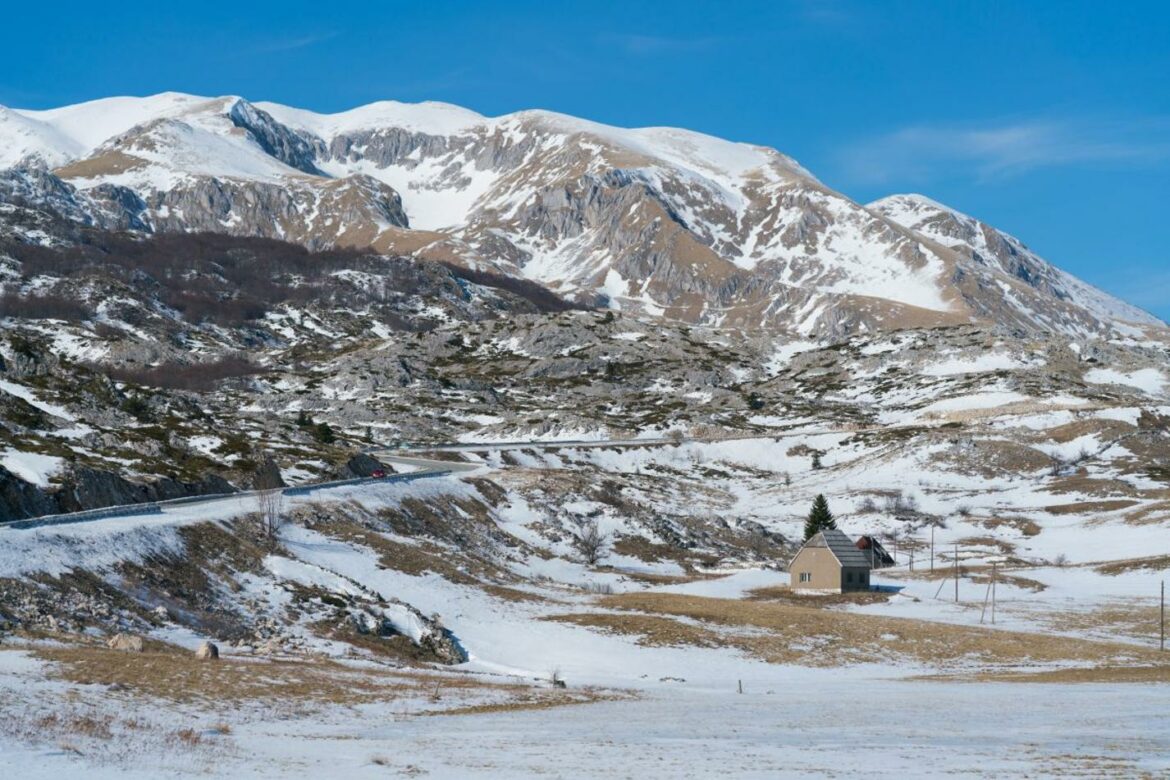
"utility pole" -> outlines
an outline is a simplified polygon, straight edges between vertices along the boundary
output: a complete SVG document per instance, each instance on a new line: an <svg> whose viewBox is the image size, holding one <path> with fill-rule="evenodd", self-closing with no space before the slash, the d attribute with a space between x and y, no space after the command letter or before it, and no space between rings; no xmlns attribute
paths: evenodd
<svg viewBox="0 0 1170 780"><path fill-rule="evenodd" d="M997 578L997 564L993 563L991 590L991 623L995 625L996 590Z"/></svg>
<svg viewBox="0 0 1170 780"><path fill-rule="evenodd" d="M1160 648L1163 652L1165 649L1165 581L1162 579L1161 586L1160 613Z"/></svg>
<svg viewBox="0 0 1170 780"><path fill-rule="evenodd" d="M954 567L955 589L955 602L958 603L959 599L959 575L958 552L958 545L956 544L954 548Z"/></svg>
<svg viewBox="0 0 1170 780"><path fill-rule="evenodd" d="M935 527L932 522L931 529L930 556L930 570L933 571L934 569L934 541Z"/></svg>

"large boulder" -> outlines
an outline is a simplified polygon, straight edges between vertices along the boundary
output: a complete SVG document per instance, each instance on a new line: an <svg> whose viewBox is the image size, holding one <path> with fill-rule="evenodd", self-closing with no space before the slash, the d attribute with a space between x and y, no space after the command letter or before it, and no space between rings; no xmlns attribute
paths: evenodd
<svg viewBox="0 0 1170 780"><path fill-rule="evenodd" d="M215 644L205 640L195 651L196 658L200 660L217 660L219 656L218 648Z"/></svg>
<svg viewBox="0 0 1170 780"><path fill-rule="evenodd" d="M394 473L392 468L369 455L362 453L351 457L341 472L343 478L367 478L373 476L376 471L385 474Z"/></svg>
<svg viewBox="0 0 1170 780"><path fill-rule="evenodd" d="M127 652L143 652L144 646L142 638L135 635L124 633L119 633L107 640L107 646L112 649Z"/></svg>

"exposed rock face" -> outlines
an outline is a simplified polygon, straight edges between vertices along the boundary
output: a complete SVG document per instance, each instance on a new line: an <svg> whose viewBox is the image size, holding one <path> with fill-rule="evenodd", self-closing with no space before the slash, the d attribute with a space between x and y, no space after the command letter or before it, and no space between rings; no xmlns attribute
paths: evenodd
<svg viewBox="0 0 1170 780"><path fill-rule="evenodd" d="M286 486L281 474L279 466L270 454L265 454L253 478L251 488L258 490L264 490Z"/></svg>
<svg viewBox="0 0 1170 780"><path fill-rule="evenodd" d="M358 176L312 183L295 182L277 183L246 182L212 178L200 178L165 191L156 191L146 195L143 212L132 217L148 222L154 230L173 232L191 230L293 240L312 248L331 246L371 246L391 227L405 228L408 222L398 195L393 189L368 176Z"/></svg>
<svg viewBox="0 0 1170 780"><path fill-rule="evenodd" d="M78 466L63 476L60 485L49 488L38 487L22 480L0 467L0 522L51 514L66 513L119 505L144 503L193 496L236 492L236 488L221 477L211 475L198 482L187 483L168 478L162 478L147 482L132 482L114 473L82 466Z"/></svg>
<svg viewBox="0 0 1170 780"><path fill-rule="evenodd" d="M123 633L119 633L107 640L107 646L112 649L127 652L142 652L144 648L143 640L140 636Z"/></svg>
<svg viewBox="0 0 1170 780"><path fill-rule="evenodd" d="M59 506L52 496L47 494L36 486L17 477L0 465L0 522L54 513Z"/></svg>

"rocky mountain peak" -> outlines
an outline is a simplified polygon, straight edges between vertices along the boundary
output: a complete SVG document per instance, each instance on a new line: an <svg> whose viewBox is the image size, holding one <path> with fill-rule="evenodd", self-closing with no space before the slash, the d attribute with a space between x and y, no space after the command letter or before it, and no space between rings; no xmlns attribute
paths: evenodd
<svg viewBox="0 0 1170 780"><path fill-rule="evenodd" d="M1063 273L1007 234L921 196L899 195L863 206L825 186L797 162L775 150L676 128L621 129L549 111L528 111L492 118L450 104L380 102L331 115L233 97L210 98L164 92L147 98L113 98L46 111L6 110L0 114L1 167L11 168L30 156L43 160L61 185L43 181L40 190L59 194L51 207L58 213L112 215L115 223L149 231L208 231L294 240L311 247L352 246L481 268L537 282L562 295L636 313L694 322L826 336L903 327L955 324L992 319L1026 331L1105 334L1121 326L1161 327L1159 321Z"/></svg>

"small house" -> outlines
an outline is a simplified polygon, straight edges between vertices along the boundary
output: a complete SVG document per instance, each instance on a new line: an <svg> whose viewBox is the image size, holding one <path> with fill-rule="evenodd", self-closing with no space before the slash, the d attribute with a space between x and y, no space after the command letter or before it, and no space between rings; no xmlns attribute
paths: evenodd
<svg viewBox="0 0 1170 780"><path fill-rule="evenodd" d="M843 592L869 589L870 562L868 553L860 549L846 534L836 529L825 529L810 538L796 554L789 566L792 589L828 592Z"/></svg>
<svg viewBox="0 0 1170 780"><path fill-rule="evenodd" d="M867 535L863 535L856 541L856 546L865 553L870 563L871 568L875 569L889 567L895 565L895 560L876 537Z"/></svg>

